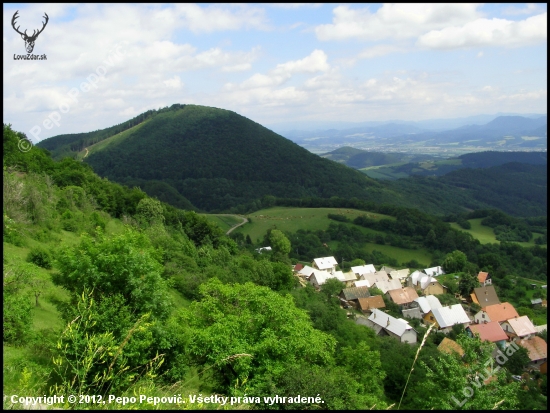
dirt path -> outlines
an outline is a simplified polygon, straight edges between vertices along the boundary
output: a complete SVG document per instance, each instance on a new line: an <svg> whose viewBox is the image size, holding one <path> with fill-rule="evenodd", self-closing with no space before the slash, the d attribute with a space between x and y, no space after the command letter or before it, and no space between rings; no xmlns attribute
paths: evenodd
<svg viewBox="0 0 550 413"><path fill-rule="evenodd" d="M235 225L229 229L226 233L226 235L228 235L235 229L243 225L248 222L248 219L239 215L231 214L216 214L214 215L221 216L231 216L241 218L243 221L240 223Z"/></svg>
<svg viewBox="0 0 550 413"><path fill-rule="evenodd" d="M88 155L88 149L86 148L85 147L86 153L83 157L83 159L87 157Z"/></svg>

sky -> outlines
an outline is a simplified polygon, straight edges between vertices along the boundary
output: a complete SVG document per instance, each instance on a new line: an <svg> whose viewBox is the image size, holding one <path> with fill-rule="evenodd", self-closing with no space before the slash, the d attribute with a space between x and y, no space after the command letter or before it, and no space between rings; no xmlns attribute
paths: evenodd
<svg viewBox="0 0 550 413"><path fill-rule="evenodd" d="M369 3L277 4L109 4L3 3L3 121L18 131L24 132L33 143L60 134L94 131L118 124L148 110L170 106L175 103L204 105L233 111L265 126L304 122L351 122L442 119L501 113L547 113L547 5L542 3L498 4L374 4ZM33 54L43 60L22 60L27 54L24 40L11 23L16 11L15 28L28 35L42 28L47 14L49 22L35 39Z"/></svg>

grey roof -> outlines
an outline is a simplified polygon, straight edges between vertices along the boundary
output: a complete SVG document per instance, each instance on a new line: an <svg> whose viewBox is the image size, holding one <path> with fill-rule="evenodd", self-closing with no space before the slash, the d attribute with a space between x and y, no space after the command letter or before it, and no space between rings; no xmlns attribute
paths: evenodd
<svg viewBox="0 0 550 413"><path fill-rule="evenodd" d="M360 298L366 298L370 297L370 294L367 287L350 287L342 290L341 295L343 295L343 298L347 300L354 300Z"/></svg>
<svg viewBox="0 0 550 413"><path fill-rule="evenodd" d="M462 304L456 304L451 306L432 309L432 313L434 316L440 328L444 328L453 326L457 324L470 323L470 320L468 316L461 305Z"/></svg>
<svg viewBox="0 0 550 413"><path fill-rule="evenodd" d="M414 300L414 301L418 303L423 314L427 314L428 313L433 309L437 308L441 308L442 306L438 298L433 295L429 295L424 297L420 297Z"/></svg>
<svg viewBox="0 0 550 413"><path fill-rule="evenodd" d="M397 319L389 315L384 312L374 308L372 313L369 317L368 320L380 327L395 334L400 337L408 330L414 330L405 320L401 319Z"/></svg>
<svg viewBox="0 0 550 413"><path fill-rule="evenodd" d="M406 317L419 319L423 319L422 318L421 312L419 307L413 307L415 308L403 309L402 312L403 316Z"/></svg>
<svg viewBox="0 0 550 413"><path fill-rule="evenodd" d="M490 285L474 288L474 292L478 301L480 306L483 307L495 304L499 304L500 302L494 286Z"/></svg>
<svg viewBox="0 0 550 413"><path fill-rule="evenodd" d="M536 298L538 299L531 299L531 303L534 304L542 304L542 299L540 298Z"/></svg>

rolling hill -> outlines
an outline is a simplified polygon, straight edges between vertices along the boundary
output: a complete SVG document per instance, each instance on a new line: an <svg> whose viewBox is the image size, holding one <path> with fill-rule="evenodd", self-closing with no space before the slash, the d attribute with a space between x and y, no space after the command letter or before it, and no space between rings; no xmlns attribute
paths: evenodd
<svg viewBox="0 0 550 413"><path fill-rule="evenodd" d="M367 187L380 186L377 182L352 169L317 156L289 140L250 120L231 111L209 107L193 105L175 105L158 111L149 111L129 121L115 127L89 133L53 137L38 144L58 156L70 154L81 157L100 175L129 186L140 186L151 195L167 194L181 205L187 200L197 208L210 211L221 211L268 195L293 198L310 197L329 198L335 196L364 199L368 198ZM151 181L159 182L164 184L161 192ZM167 190L166 184L174 189L182 198L177 197L174 191Z"/></svg>

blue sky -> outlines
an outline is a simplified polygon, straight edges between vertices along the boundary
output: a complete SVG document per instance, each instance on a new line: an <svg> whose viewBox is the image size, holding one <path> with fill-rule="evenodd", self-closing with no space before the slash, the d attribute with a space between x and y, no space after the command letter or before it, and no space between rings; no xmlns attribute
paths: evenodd
<svg viewBox="0 0 550 413"><path fill-rule="evenodd" d="M3 5L4 29L3 36L4 122L25 133L35 142L59 134L91 131L118 124L145 111L180 103L190 103L232 110L266 126L291 122L418 120L463 117L480 114L513 113L547 113L547 8L546 4L296 4L47 4L8 4ZM10 23L16 10L19 15L16 26L31 33L42 26L44 12L49 16L48 25L36 40L33 54L47 56L47 60L21 60L16 57L26 53L24 41Z"/></svg>

